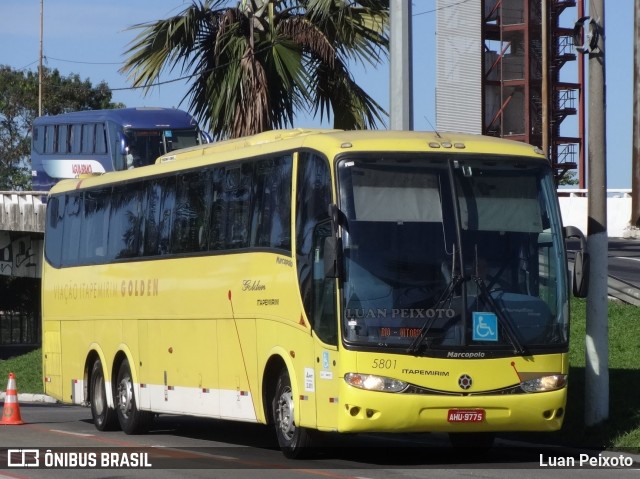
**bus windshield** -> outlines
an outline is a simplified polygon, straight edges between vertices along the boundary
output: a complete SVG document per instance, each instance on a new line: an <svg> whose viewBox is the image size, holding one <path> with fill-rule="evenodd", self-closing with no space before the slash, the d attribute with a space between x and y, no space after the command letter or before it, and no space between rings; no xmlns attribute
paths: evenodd
<svg viewBox="0 0 640 479"><path fill-rule="evenodd" d="M128 167L136 167L145 166L154 163L157 158L174 150L195 146L200 144L200 131L196 128L191 128L187 129L125 129L124 132L125 153Z"/></svg>
<svg viewBox="0 0 640 479"><path fill-rule="evenodd" d="M454 159L409 155L398 156L346 158L339 161L340 208L345 216L343 235L345 267L342 328L347 346L397 348L408 353L450 357L484 357L488 355L525 354L532 351L564 351L567 347L565 260L552 176L548 166L527 159L457 155Z"/></svg>

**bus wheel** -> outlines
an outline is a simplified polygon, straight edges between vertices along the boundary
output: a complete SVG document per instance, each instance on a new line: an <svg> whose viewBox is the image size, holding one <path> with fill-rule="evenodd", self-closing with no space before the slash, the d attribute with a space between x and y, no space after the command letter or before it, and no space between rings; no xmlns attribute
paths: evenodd
<svg viewBox="0 0 640 479"><path fill-rule="evenodd" d="M90 403L94 426L101 431L106 431L118 429L118 421L116 413L114 409L108 407L106 395L105 380L102 365L100 360L96 360L93 365L90 380Z"/></svg>
<svg viewBox="0 0 640 479"><path fill-rule="evenodd" d="M126 358L120 365L117 377L116 389L117 399L116 397L117 405L116 410L121 429L127 434L141 434L146 432L150 425L153 416L150 412L138 410L136 402L131 372L128 360Z"/></svg>
<svg viewBox="0 0 640 479"><path fill-rule="evenodd" d="M305 428L295 426L294 418L294 402L291 384L289 376L286 370L283 370L278 379L272 404L273 420L275 425L276 433L279 445L285 456L289 458L301 458L310 455L311 442L310 431Z"/></svg>

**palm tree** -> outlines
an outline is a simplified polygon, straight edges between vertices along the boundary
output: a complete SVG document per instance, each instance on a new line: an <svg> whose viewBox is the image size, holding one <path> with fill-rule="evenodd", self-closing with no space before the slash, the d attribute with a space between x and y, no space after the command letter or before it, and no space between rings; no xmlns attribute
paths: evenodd
<svg viewBox="0 0 640 479"><path fill-rule="evenodd" d="M148 91L159 82L160 74L178 68L193 84L183 99L189 98L189 108L199 121L210 129L216 139L237 137L272 129L293 126L296 110L308 110L322 119L333 117L334 127L342 129L367 129L383 123L387 115L383 108L355 83L347 68L349 60L375 66L388 56L388 0L241 0L234 9L225 5L230 2L223 0L193 0L193 4L172 18L131 26L141 30L126 52L129 57L120 71L128 74L134 86L141 87Z"/></svg>

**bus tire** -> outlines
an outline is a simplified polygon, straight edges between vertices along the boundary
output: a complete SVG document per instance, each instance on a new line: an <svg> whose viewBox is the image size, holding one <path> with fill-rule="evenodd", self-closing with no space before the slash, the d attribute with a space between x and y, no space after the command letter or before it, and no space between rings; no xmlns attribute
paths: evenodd
<svg viewBox="0 0 640 479"><path fill-rule="evenodd" d="M101 362L100 360L96 360L93 365L90 378L90 403L92 416L94 425L98 431L108 431L118 429L119 424L116 412L113 408L108 407L106 395L106 387L104 374Z"/></svg>
<svg viewBox="0 0 640 479"><path fill-rule="evenodd" d="M273 421L275 426L276 434L279 446L285 456L289 458L296 459L310 456L311 450L311 433L308 429L296 426L294 420L294 401L290 379L286 370L282 370L276 384L272 405Z"/></svg>
<svg viewBox="0 0 640 479"><path fill-rule="evenodd" d="M118 420L121 428L126 434L142 434L148 431L153 415L149 412L139 410L136 402L132 377L130 366L128 360L124 359L121 364L118 371L116 386L116 408Z"/></svg>

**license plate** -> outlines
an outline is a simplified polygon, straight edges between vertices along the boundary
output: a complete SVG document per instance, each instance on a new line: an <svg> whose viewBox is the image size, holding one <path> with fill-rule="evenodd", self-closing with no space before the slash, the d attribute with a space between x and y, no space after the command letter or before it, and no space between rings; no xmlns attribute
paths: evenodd
<svg viewBox="0 0 640 479"><path fill-rule="evenodd" d="M452 409L448 411L448 422L459 423L467 423L480 422L484 421L485 417L485 409Z"/></svg>

